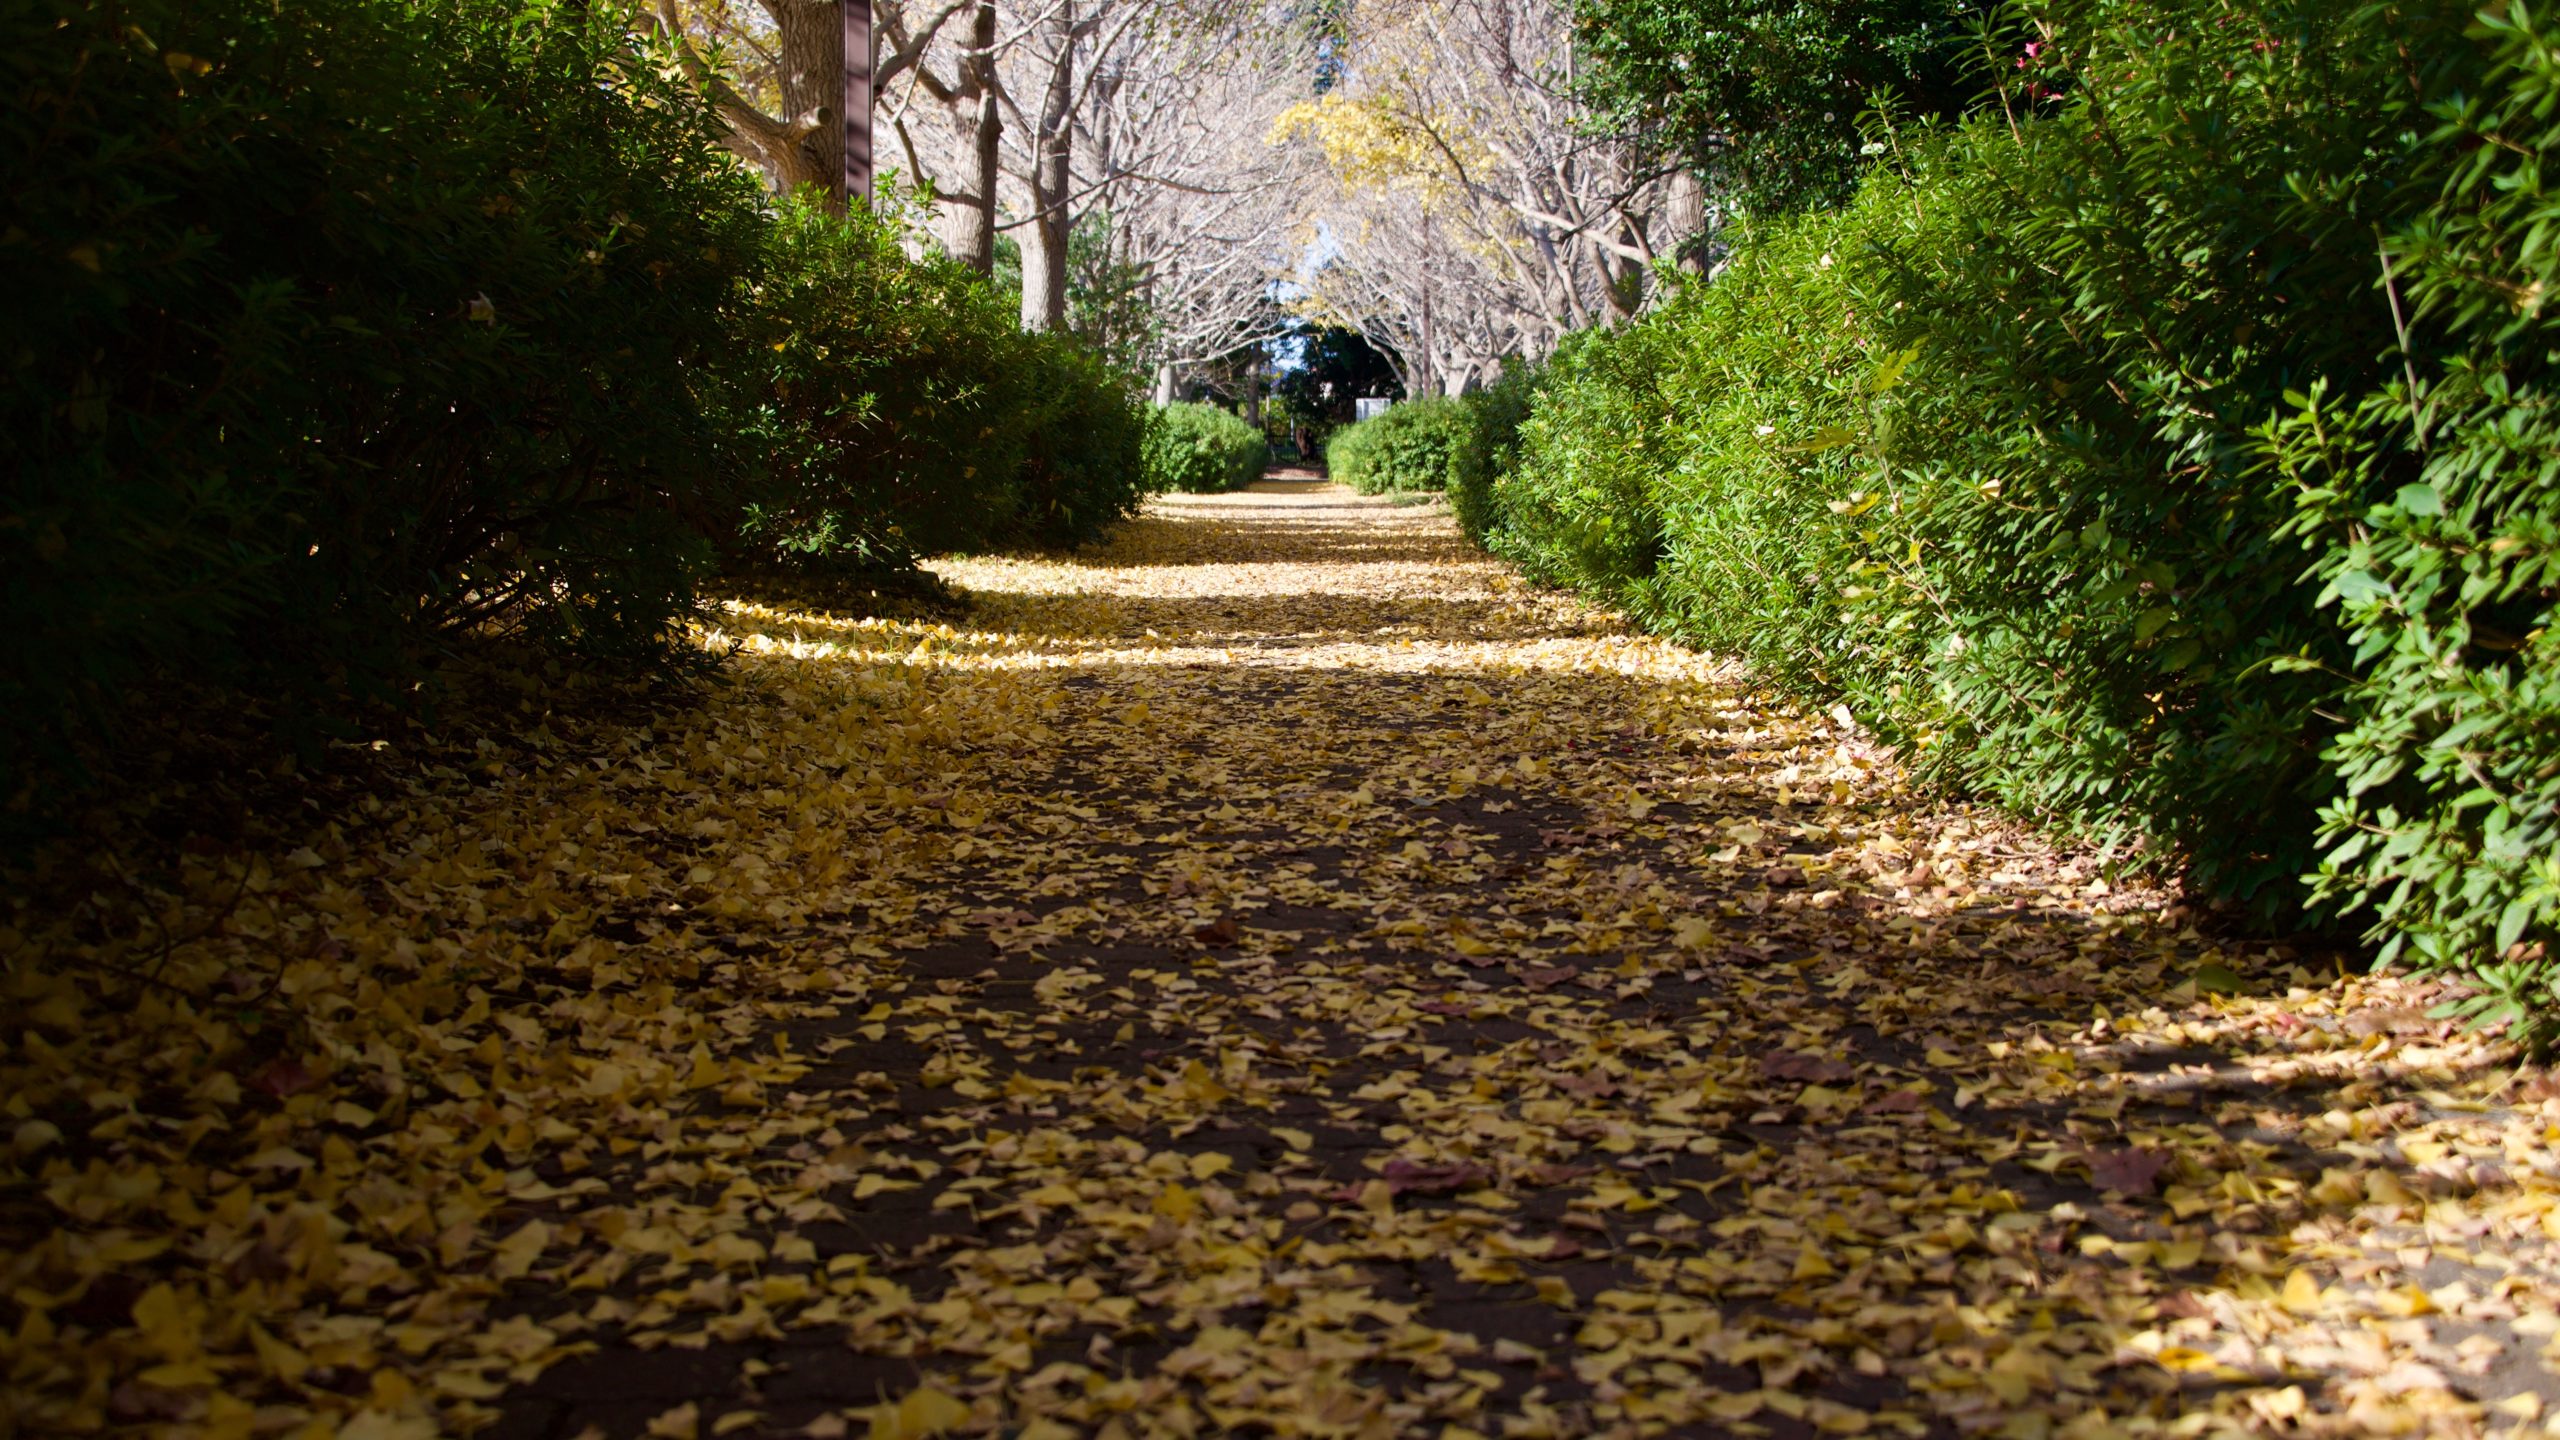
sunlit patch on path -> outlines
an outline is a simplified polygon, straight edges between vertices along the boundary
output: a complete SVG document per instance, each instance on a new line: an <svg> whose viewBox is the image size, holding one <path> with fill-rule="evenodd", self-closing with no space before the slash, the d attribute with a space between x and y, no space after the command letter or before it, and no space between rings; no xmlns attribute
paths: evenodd
<svg viewBox="0 0 2560 1440"><path fill-rule="evenodd" d="M735 682L699 706L491 749L487 773L432 775L291 855L195 862L175 880L209 912L237 863L265 913L177 946L166 975L187 985L279 963L308 1026L258 1052L154 995L112 1013L30 966L10 973L29 1018L10 1033L9 1415L21 1430L113 1423L283 1434L319 1415L351 1435L1198 1434L1257 1429L1288 1435L2473 1433L2539 1421L2552 1395L2560 1104L2492 1047L2451 1035L2405 983L2335 980L2329 957L2207 940L2170 903L2004 822L1912 793L1851 717L1804 714L1754 694L1742 675L1523 584L1464 545L1443 513L1319 490L1166 500L1093 554L942 563L973 604L949 625L727 607L707 642L735 649ZM67 926L11 936L30 953L87 943Z"/></svg>

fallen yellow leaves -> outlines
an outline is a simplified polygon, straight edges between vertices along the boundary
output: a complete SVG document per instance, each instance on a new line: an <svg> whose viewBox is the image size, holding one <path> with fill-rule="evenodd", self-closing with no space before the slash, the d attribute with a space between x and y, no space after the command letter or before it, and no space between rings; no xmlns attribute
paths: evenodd
<svg viewBox="0 0 2560 1440"><path fill-rule="evenodd" d="M1089 557L947 561L965 618L860 620L739 600L710 634L732 683L612 719L509 709L327 811L270 818L242 844L128 835L113 873L68 855L5 918L0 1429L396 1439L477 1429L626 1435L1388 1435L2473 1433L2546 1415L2560 1294L2560 1100L2498 1050L2427 1020L2424 988L2183 930L2163 897L2010 824L1922 797L1849 721L1771 705L1714 661L1636 637L1467 553L1441 515L1321 494L1167 502Z"/></svg>

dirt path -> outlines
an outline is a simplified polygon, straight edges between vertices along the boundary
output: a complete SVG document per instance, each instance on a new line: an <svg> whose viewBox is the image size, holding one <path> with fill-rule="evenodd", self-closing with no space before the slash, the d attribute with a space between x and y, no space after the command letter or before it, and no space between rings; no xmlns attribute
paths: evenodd
<svg viewBox="0 0 2560 1440"><path fill-rule="evenodd" d="M175 1187L248 1192L195 1272L164 1260L77 1328L12 1353L69 1355L109 1418L208 1422L218 1407L163 1365L200 1363L269 1418L334 1414L349 1435L1073 1434L1435 1435L2470 1432L2537 1419L2551 1394L2556 1101L2421 1015L2410 987L2312 975L2316 958L2202 940L2164 902L1991 818L1915 796L1852 725L1765 702L1716 665L1537 592L1466 548L1442 513L1301 486L1164 502L1091 558L947 563L975 605L956 627L732 608L739 685L691 712L560 731L450 783L420 782L372 827L280 864L274 946L407 958L392 979L354 977L307 1072L246 1071L265 1120L160 1162ZM172 1357L159 1290L215 1313L195 1354ZM86 1236L181 1226L107 1207L67 1229ZM137 1028L70 1065L156 1064ZM337 1224L325 1277L298 1258L325 1214Z"/></svg>

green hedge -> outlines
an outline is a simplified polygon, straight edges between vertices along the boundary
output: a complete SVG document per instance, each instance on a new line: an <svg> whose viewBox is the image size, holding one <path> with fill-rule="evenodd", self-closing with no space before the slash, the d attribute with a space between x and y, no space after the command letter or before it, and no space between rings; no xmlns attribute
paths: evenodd
<svg viewBox="0 0 2560 1440"><path fill-rule="evenodd" d="M748 348L763 369L744 428L760 461L751 482L742 564L758 565L776 558L862 570L906 568L920 555L970 546L1011 517L1013 473L1022 461L1022 438L1008 421L1016 403L1010 373L1025 346L998 298L960 266L908 263L890 226L846 224L810 206L791 205L772 229L754 322L771 336ZM883 316L933 316L932 324L882 325Z"/></svg>
<svg viewBox="0 0 2560 1440"><path fill-rule="evenodd" d="M0 120L0 169L10 212L0 271L14 298L0 316L0 467L9 478L0 549L0 597L15 617L0 641L0 700L11 742L48 746L114 710L130 687L162 675L221 676L291 690L388 691L422 634L496 625L615 654L654 654L683 610L721 487L723 374L759 225L752 184L716 153L713 120L613 25L551 17L531 26L502 4L407 5L351 0L279 8L253 0L37 0L0 19L0 72L14 99Z"/></svg>
<svg viewBox="0 0 2560 1440"><path fill-rule="evenodd" d="M1182 402L1155 408L1148 417L1142 442L1146 483L1151 490L1187 493L1215 493L1242 489L1262 476L1267 456L1266 438L1240 418L1212 405Z"/></svg>
<svg viewBox="0 0 2560 1440"><path fill-rule="evenodd" d="M1029 336L1030 352L1017 374L1022 391L1012 419L1023 435L1025 452L1013 505L1012 526L1021 537L1045 544L1074 544L1093 539L1111 524L1134 514L1143 499L1159 490L1147 472L1144 447L1150 409L1139 396L1137 379L1069 335Z"/></svg>
<svg viewBox="0 0 2560 1440"><path fill-rule="evenodd" d="M1399 402L1380 415L1336 431L1326 441L1325 456L1329 477L1364 494L1444 490L1448 484L1453 463L1472 431L1472 411L1462 400L1433 396Z"/></svg>
<svg viewBox="0 0 2560 1440"><path fill-rule="evenodd" d="M1585 331L1570 337L1550 359L1531 415L1521 425L1514 464L1493 484L1488 508L1496 519L1487 545L1542 582L1571 585L1619 598L1619 592L1652 572L1661 554L1662 518L1654 491L1668 451L1657 430L1666 423L1659 381L1679 329L1669 316L1622 332Z"/></svg>
<svg viewBox="0 0 2560 1440"><path fill-rule="evenodd" d="M2346 788L2322 810L2317 898L2368 919L2385 949L2427 965L2471 968L2483 984L2470 1013L2514 1020L2544 1045L2560 1034L2560 702L2560 368L2560 319L2546 299L2560 289L2560 202L2543 167L2560 149L2560 35L2518 5L2476 20L2478 46L2438 62L2435 119L2399 183L2431 203L2392 228L2385 244L2412 338L2409 368L2345 379L2325 374L2291 395L2260 435L2278 476L2298 489L2297 533L2316 547L2320 602L2347 625L2353 678L2337 699L2347 724L2325 753Z"/></svg>
<svg viewBox="0 0 2560 1440"><path fill-rule="evenodd" d="M1637 326L1568 345L1544 377L1514 465L1490 487L1490 543L1536 575L1601 593L1654 626L1748 658L1780 684L1848 702L1933 776L2064 827L2175 861L2195 887L2278 923L2373 903L2382 939L2430 962L2478 969L2504 950L2522 967L2507 990L2546 985L2553 928L2552 534L2560 513L2549 416L2549 208L2533 161L2547 146L2553 61L2519 7L2468 35L2469 7L2431 2L2343 8L2297 0L2063 0L2013 9L2014 34L2041 36L2010 105L1906 150L1846 207L1748 233L1723 274ZM2398 292L2422 396L2406 395L2392 291Z"/></svg>
<svg viewBox="0 0 2560 1440"><path fill-rule="evenodd" d="M753 363L736 388L746 403L736 430L747 511L731 563L869 572L908 569L918 557L1018 538L1051 543L1081 540L1133 510L1139 497L1141 415L1131 381L1064 336L1021 333L1013 304L966 268L938 257L910 260L894 218L841 220L804 204L785 205L768 232L748 342L736 350Z"/></svg>
<svg viewBox="0 0 2560 1440"><path fill-rule="evenodd" d="M1539 393L1545 366L1514 358L1492 385L1464 396L1468 422L1463 438L1450 457L1447 489L1455 519L1471 540L1483 547L1501 520L1495 496L1496 480L1518 466L1519 432Z"/></svg>
<svg viewBox="0 0 2560 1440"><path fill-rule="evenodd" d="M0 15L0 180L9 201L0 270L15 299L0 311L0 598L14 613L0 651L0 801L26 802L31 776L76 772L117 720L167 685L252 688L309 723L409 692L427 657L454 636L508 633L637 664L670 657L704 580L720 565L902 565L931 550L1080 537L1135 506L1140 418L1129 382L1061 340L1018 335L1006 307L958 268L905 258L895 218L840 221L791 205L776 210L718 143L719 119L613 8L520 0L36 0Z"/></svg>

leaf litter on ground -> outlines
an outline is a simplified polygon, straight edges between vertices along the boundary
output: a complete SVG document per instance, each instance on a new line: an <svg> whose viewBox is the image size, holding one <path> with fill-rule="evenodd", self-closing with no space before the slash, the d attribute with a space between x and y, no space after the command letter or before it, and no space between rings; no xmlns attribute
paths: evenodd
<svg viewBox="0 0 2560 1440"><path fill-rule="evenodd" d="M1089 555L943 562L973 607L957 620L859 618L741 598L699 638L729 660L729 683L640 715L557 715L420 757L321 818L291 811L224 843L131 832L30 878L6 912L0 1429L214 1436L1176 1434L1254 1427L1292 1436L2477 1434L2543 1425L2559 1358L2560 1092L2494 1043L2427 1018L2428 984L2339 974L2334 955L2213 938L2166 897L2009 822L1917 792L1854 721L1773 702L1731 669L1528 587L1463 545L1443 513L1318 492L1166 500Z"/></svg>

